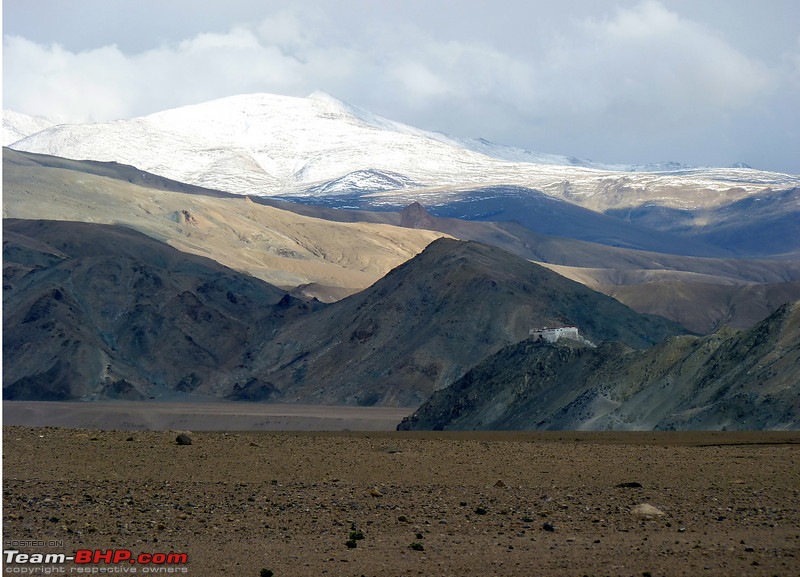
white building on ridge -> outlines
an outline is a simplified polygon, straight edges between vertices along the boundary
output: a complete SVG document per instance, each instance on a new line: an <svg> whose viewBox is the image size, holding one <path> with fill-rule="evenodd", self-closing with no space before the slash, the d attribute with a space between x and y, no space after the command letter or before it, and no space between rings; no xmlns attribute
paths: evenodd
<svg viewBox="0 0 800 577"><path fill-rule="evenodd" d="M561 338L569 338L575 340L584 340L580 337L578 327L565 327L549 328L545 327L540 329L531 329L529 332L529 337L535 340L540 339L553 344Z"/></svg>

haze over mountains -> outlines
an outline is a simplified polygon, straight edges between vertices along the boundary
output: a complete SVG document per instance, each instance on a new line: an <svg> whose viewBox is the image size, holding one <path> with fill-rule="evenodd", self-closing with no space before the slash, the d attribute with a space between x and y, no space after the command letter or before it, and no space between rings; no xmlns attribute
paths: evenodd
<svg viewBox="0 0 800 577"><path fill-rule="evenodd" d="M479 140L466 141L402 125L318 93L304 99L259 94L238 96L125 121L92 125L57 125L11 113L4 115L3 217L8 220L4 243L4 325L8 340L4 395L10 398L169 398L182 395L242 400L418 406L434 391L445 390L483 359L520 342L537 326L575 324L596 344L614 340L635 351L682 332L709 333L728 325L747 330L785 303L800 300L800 177L742 168L696 168L673 165L616 166L513 149ZM590 288L612 296L641 313L659 314L684 326L639 314ZM639 420L597 420L585 426L626 426ZM156 298L135 289L157 277ZM724 410L719 418L695 421L722 426ZM547 426L579 426L564 418ZM784 426L765 417L763 426ZM663 426L651 418L640 426ZM570 362L556 373L571 374Z"/></svg>

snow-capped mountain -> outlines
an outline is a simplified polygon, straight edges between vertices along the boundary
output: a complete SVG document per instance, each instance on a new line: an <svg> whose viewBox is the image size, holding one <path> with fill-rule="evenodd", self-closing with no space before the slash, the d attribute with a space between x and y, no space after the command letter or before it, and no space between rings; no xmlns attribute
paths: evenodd
<svg viewBox="0 0 800 577"><path fill-rule="evenodd" d="M598 162L573 156L543 153L495 143L482 138L474 139L462 139L454 138L453 140L468 149L495 158L515 162L529 163L590 168L604 171L627 172L663 172L681 170L691 170L699 167L673 162L642 164L618 164ZM740 168L751 168L745 165Z"/></svg>
<svg viewBox="0 0 800 577"><path fill-rule="evenodd" d="M4 110L3 115L3 146L8 146L26 137L46 129L57 124L57 122L45 117L37 116L33 116L8 110Z"/></svg>
<svg viewBox="0 0 800 577"><path fill-rule="evenodd" d="M310 188L306 192L315 196L350 195L355 191L363 190L369 193L403 190L416 187L416 183L404 175L392 172L371 169L352 172L318 186Z"/></svg>
<svg viewBox="0 0 800 577"><path fill-rule="evenodd" d="M120 162L176 180L240 194L305 198L347 193L361 196L374 193L404 204L423 195L428 204L436 204L438 196L450 197L477 187L506 185L529 188L597 210L640 205L649 202L677 208L715 206L770 189L782 189L800 186L800 177L747 169L695 169L672 165L660 166L670 170L640 172L646 167L603 165L566 157L539 154L476 140L465 140L425 131L375 115L319 92L305 98L258 94L240 95L111 123L52 126L12 143L11 148L69 158Z"/></svg>

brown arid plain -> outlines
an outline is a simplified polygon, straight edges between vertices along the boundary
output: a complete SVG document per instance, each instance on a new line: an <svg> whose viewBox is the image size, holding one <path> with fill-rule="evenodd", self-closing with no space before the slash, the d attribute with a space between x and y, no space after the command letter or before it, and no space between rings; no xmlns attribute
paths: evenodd
<svg viewBox="0 0 800 577"><path fill-rule="evenodd" d="M115 430L9 425L3 427L3 549L15 541L33 541L41 544L16 548L24 553L70 553L76 550L130 550L133 554L186 553L186 565L62 565L66 573L103 568L116 574L149 572L203 576L496 576L800 576L800 432L640 432L618 433L545 432L244 431L185 431L192 443L184 446L175 441L182 430ZM343 429L347 423L327 409L315 426ZM5 572L37 567L6 563Z"/></svg>

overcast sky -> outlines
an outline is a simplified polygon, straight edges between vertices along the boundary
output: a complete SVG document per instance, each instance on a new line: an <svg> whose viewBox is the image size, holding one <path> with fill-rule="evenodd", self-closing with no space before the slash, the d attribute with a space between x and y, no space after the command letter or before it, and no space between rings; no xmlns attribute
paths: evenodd
<svg viewBox="0 0 800 577"><path fill-rule="evenodd" d="M418 127L464 137L478 137L542 152L568 154L605 162L679 161L691 164L726 166L739 161L764 169L800 174L800 11L796 0L285 0L3 0L3 107L66 121L101 121L135 116L239 93L266 92L303 97L318 89L354 105Z"/></svg>

